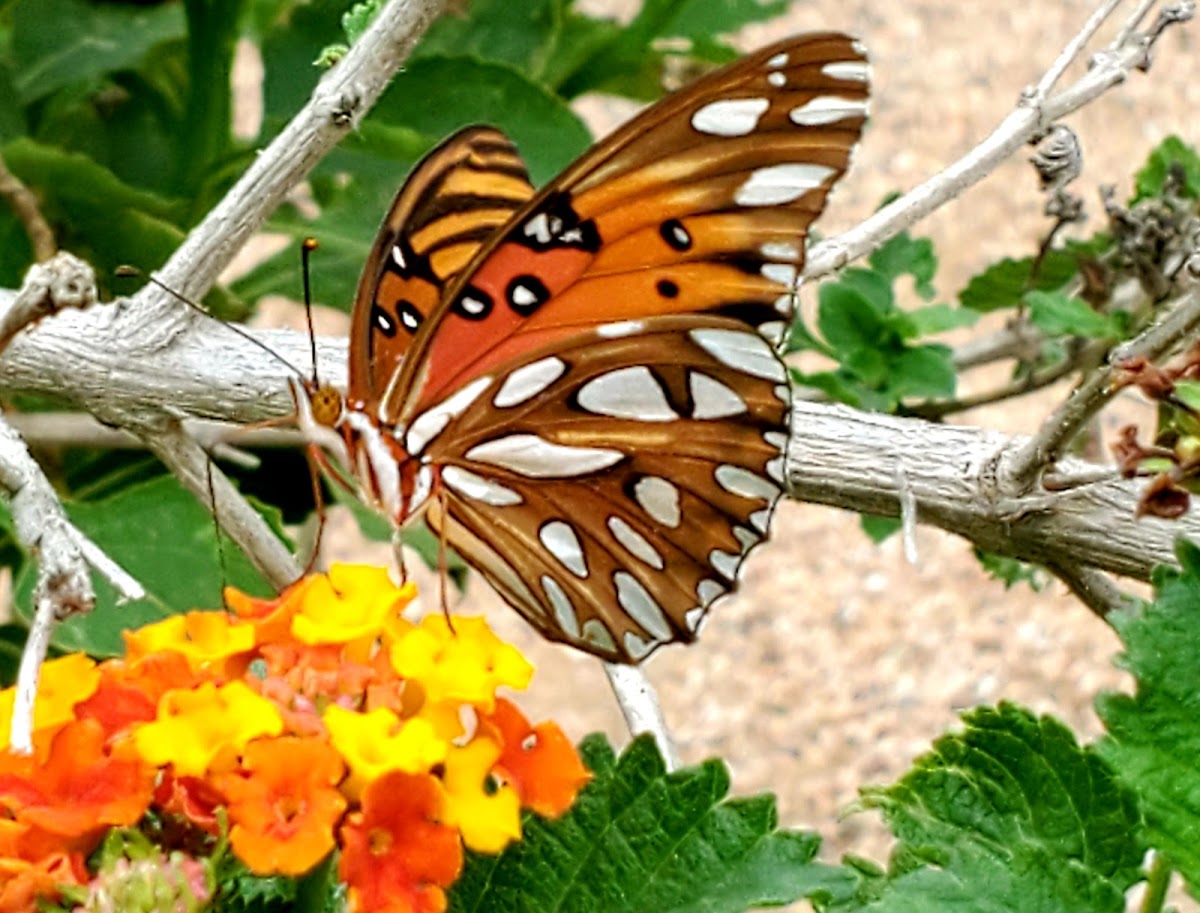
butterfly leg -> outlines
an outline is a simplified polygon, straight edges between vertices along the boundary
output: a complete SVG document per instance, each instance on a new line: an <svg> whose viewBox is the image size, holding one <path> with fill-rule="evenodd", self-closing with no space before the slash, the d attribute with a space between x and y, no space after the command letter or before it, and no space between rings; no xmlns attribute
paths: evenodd
<svg viewBox="0 0 1200 913"><path fill-rule="evenodd" d="M448 548L446 534L446 524L442 524L438 532L438 565L439 599L442 612L451 634L455 634L452 618L449 611L447 594L449 574L448 561ZM438 511L440 516L446 517L445 490L438 486L435 496L438 500Z"/></svg>

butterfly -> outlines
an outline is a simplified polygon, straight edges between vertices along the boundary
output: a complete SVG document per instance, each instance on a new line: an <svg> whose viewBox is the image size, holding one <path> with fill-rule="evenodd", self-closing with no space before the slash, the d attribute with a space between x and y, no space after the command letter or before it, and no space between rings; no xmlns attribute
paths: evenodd
<svg viewBox="0 0 1200 913"><path fill-rule="evenodd" d="M467 127L440 145L418 165L393 202L362 272L353 308L347 393L296 390L304 426L354 474L361 494L400 527L420 516L542 634L613 662L637 663L664 643L692 640L713 602L735 589L745 555L765 538L784 480L791 396L786 368L776 352L792 315L808 229L847 166L867 115L868 66L860 43L841 33L815 33L778 42L708 75L657 103L595 146L538 192L512 142L494 127Z"/></svg>

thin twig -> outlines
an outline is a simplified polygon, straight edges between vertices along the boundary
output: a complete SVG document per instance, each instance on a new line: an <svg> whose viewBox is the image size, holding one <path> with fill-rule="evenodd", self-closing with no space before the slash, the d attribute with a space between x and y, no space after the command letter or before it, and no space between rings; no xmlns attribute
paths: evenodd
<svg viewBox="0 0 1200 913"><path fill-rule="evenodd" d="M1045 127L1094 100L1108 90L1124 81L1132 69L1144 61L1147 49L1140 43L1122 46L1118 52L1103 57L1077 81L1037 106L1022 105L1007 115L991 134L964 156L933 177L881 209L853 229L819 243L809 251L804 272L807 280L836 271L905 229L979 181L1030 140L1044 131Z"/></svg>
<svg viewBox="0 0 1200 913"><path fill-rule="evenodd" d="M134 430L142 435L148 446L192 494L214 513L222 529L247 555L275 588L281 589L296 580L302 574L301 567L263 519L236 490L223 473L213 467L207 454L183 429L178 421L166 421L151 427Z"/></svg>
<svg viewBox="0 0 1200 913"><path fill-rule="evenodd" d="M1035 107L1041 104L1069 66L1073 63L1104 22L1124 0L1106 0L1088 19L1083 27L1071 41L1027 96L1027 103Z"/></svg>
<svg viewBox="0 0 1200 913"><path fill-rule="evenodd" d="M1190 335L1200 330L1200 291L1192 289L1166 312L1166 316L1133 339L1114 349L1106 366L1094 372L1046 419L1038 433L1019 449L1006 466L1001 484L1009 491L1020 492L1028 491L1041 471L1060 457L1072 439L1117 391L1113 381L1117 364L1135 357L1141 357L1152 361L1166 354Z"/></svg>
<svg viewBox="0 0 1200 913"><path fill-rule="evenodd" d="M1133 36L1150 10L1160 2L1160 0L1140 0L1138 5L1119 31L1111 46L1114 50L1127 44Z"/></svg>
<svg viewBox="0 0 1200 913"><path fill-rule="evenodd" d="M53 230L42 214L37 197L10 171L4 158L0 155L0 196L8 205L23 227L29 240L34 259L38 263L49 260L57 252L57 245Z"/></svg>
<svg viewBox="0 0 1200 913"><path fill-rule="evenodd" d="M656 692L643 671L639 667L602 663L605 672L631 734L650 733L654 739L669 771L679 769L679 760L668 730Z"/></svg>
<svg viewBox="0 0 1200 913"><path fill-rule="evenodd" d="M1139 604L1137 598L1122 591L1115 585L1109 576L1093 568L1061 562L1055 562L1047 565L1047 569L1065 584L1072 593L1101 620L1108 620L1112 612L1120 610L1131 610Z"/></svg>

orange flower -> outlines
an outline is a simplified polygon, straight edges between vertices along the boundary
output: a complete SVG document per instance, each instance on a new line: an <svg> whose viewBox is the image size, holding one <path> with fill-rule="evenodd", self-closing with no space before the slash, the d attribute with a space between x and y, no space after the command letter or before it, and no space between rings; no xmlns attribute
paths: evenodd
<svg viewBox="0 0 1200 913"><path fill-rule="evenodd" d="M222 612L199 610L171 616L161 621L124 634L127 658L138 660L156 653L169 652L178 653L187 659L193 670L236 668L238 657L254 648L255 642L255 627Z"/></svg>
<svg viewBox="0 0 1200 913"><path fill-rule="evenodd" d="M522 805L546 817L558 817L570 807L579 791L592 778L575 750L559 727L554 722L544 722L532 727L513 703L499 697L494 712L483 719L499 731L503 750L495 768L512 783L520 797Z"/></svg>
<svg viewBox="0 0 1200 913"><path fill-rule="evenodd" d="M81 885L87 883L87 874L83 858L78 854L55 853L41 858L34 862L8 857L0 857L0 911L7 913L36 913L43 908L38 904L39 899L50 902L59 899L59 887L65 885Z"/></svg>
<svg viewBox="0 0 1200 913"><path fill-rule="evenodd" d="M371 783L362 794L362 811L350 815L341 829L342 852L339 873L349 890L350 908L355 913L442 913L446 906L445 887L452 883L461 869L462 853L458 831L437 822L444 806L439 784L430 776L390 772Z"/></svg>
<svg viewBox="0 0 1200 913"><path fill-rule="evenodd" d="M253 742L246 747L240 771L216 777L216 786L226 795L231 823L230 841L235 854L256 874L300 875L312 868L334 848L333 828L345 809L346 801L336 787L345 772L339 755L322 740L315 738L283 737Z"/></svg>
<svg viewBox="0 0 1200 913"><path fill-rule="evenodd" d="M105 754L103 728L95 720L82 720L67 725L54 737L47 762L33 770L27 779L10 776L0 777L0 800L21 821L64 838L71 848L85 847L109 826L134 824L150 804L155 773L153 769L134 760L113 758Z"/></svg>
<svg viewBox="0 0 1200 913"><path fill-rule="evenodd" d="M225 804L225 796L207 780L191 776L179 776L169 769L164 772L153 797L155 805L165 813L182 816L201 830L213 836L219 836L221 832L221 823L217 815L217 809Z"/></svg>

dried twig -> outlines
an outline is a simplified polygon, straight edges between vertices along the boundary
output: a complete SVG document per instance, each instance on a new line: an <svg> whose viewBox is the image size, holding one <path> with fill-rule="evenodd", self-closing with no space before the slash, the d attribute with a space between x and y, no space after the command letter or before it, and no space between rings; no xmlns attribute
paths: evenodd
<svg viewBox="0 0 1200 913"><path fill-rule="evenodd" d="M0 196L10 208L24 228L29 241L35 261L40 263L48 260L58 251L53 231L41 211L38 199L8 168L6 161L0 155Z"/></svg>

